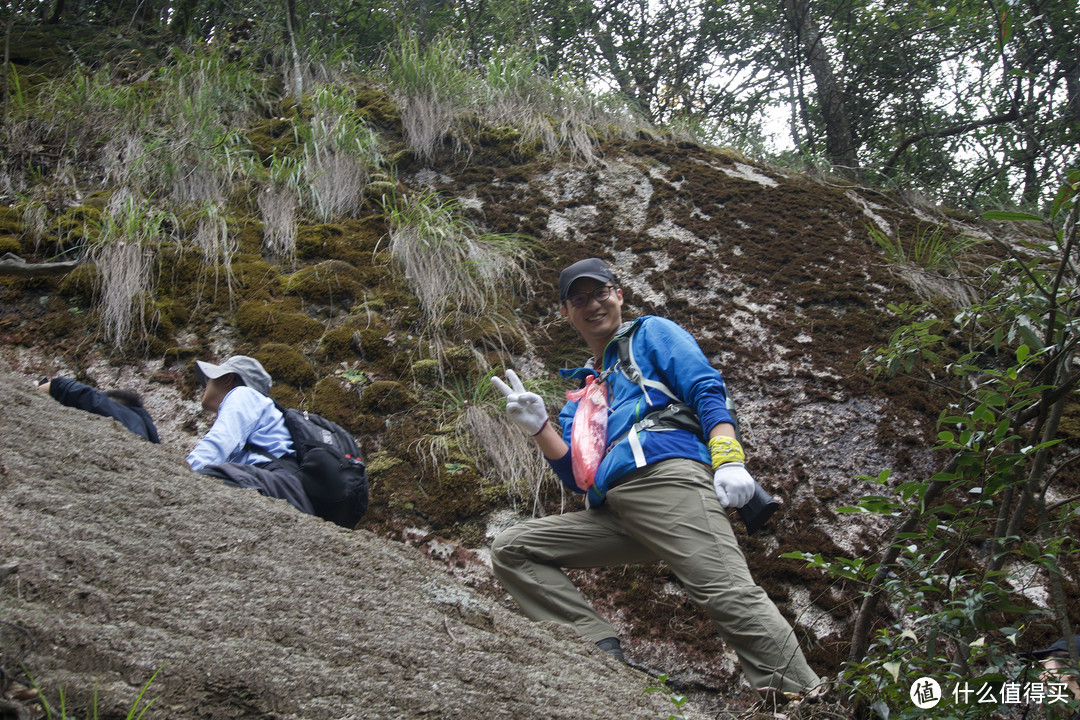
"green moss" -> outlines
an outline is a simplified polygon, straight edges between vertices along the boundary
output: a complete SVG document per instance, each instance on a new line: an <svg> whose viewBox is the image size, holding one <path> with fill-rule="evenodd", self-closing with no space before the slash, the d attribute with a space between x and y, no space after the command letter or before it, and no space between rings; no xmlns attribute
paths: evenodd
<svg viewBox="0 0 1080 720"><path fill-rule="evenodd" d="M198 359L202 352L200 348L174 346L167 348L163 354L163 359L165 363L187 362Z"/></svg>
<svg viewBox="0 0 1080 720"><path fill-rule="evenodd" d="M500 316L485 315L481 316L456 311L447 316L443 327L449 332L473 342L480 347L486 347L504 349L513 354L523 354L527 349L526 339L520 327Z"/></svg>
<svg viewBox="0 0 1080 720"><path fill-rule="evenodd" d="M403 460L388 452L381 451L372 454L367 460L366 464L369 475L376 477L383 476L404 463Z"/></svg>
<svg viewBox="0 0 1080 720"><path fill-rule="evenodd" d="M208 301L212 299L213 291L213 280L211 276L209 283L200 282L210 268L205 265L201 253L171 243L160 246L155 258L155 274L159 294L188 308L188 312L199 304L204 298Z"/></svg>
<svg viewBox="0 0 1080 720"><path fill-rule="evenodd" d="M94 265L84 264L76 267L64 276L59 285L59 290L62 295L73 300L77 299L87 303L94 302L100 293L101 283L101 275L99 269Z"/></svg>
<svg viewBox="0 0 1080 720"><path fill-rule="evenodd" d="M23 232L23 224L21 212L16 208L4 205L0 207L0 232L18 235Z"/></svg>
<svg viewBox="0 0 1080 720"><path fill-rule="evenodd" d="M372 285L385 276L386 272L384 268L372 265L372 255L379 243L388 231L385 216L380 214L366 216L359 219L346 219L339 223L327 226L328 233L323 239L322 254L327 258L341 260L354 266L359 270L362 283Z"/></svg>
<svg viewBox="0 0 1080 720"><path fill-rule="evenodd" d="M290 345L279 343L269 343L261 346L253 355L261 363L276 383L284 383L300 389L310 387L315 384L317 378L316 371L300 352Z"/></svg>
<svg viewBox="0 0 1080 720"><path fill-rule="evenodd" d="M363 411L383 414L387 414L409 409L417 402L416 396L398 381L376 381L365 388L360 400L360 407Z"/></svg>
<svg viewBox="0 0 1080 720"><path fill-rule="evenodd" d="M475 461L471 454L460 446L456 432L451 428L446 428L429 435L423 436L409 443L419 457L423 458L419 482L414 480L420 492L414 496L415 512L435 528L445 528L461 523L475 520L493 507L492 498L501 503L506 497L501 491L493 496L486 491L488 486L477 469ZM398 493L410 489L407 484L398 485Z"/></svg>
<svg viewBox="0 0 1080 720"><path fill-rule="evenodd" d="M412 516L415 512L418 503L424 499L417 480L417 470L412 464L389 452L381 451L372 454L366 458L366 462L371 494L371 506L369 506L369 519L386 521L389 514Z"/></svg>
<svg viewBox="0 0 1080 720"><path fill-rule="evenodd" d="M474 519L492 508L482 492L483 478L473 466L449 461L441 466L437 479L424 482L429 494L429 501L422 505L421 511L435 528L442 528Z"/></svg>
<svg viewBox="0 0 1080 720"><path fill-rule="evenodd" d="M251 220L239 226L239 231L237 235L237 253L257 256L261 256L263 241L263 223L256 220Z"/></svg>
<svg viewBox="0 0 1080 720"><path fill-rule="evenodd" d="M86 223L99 224L103 211L103 207L99 207L95 204L90 204L85 203L69 208L60 218L60 222L69 221L75 223L82 224Z"/></svg>
<svg viewBox="0 0 1080 720"><path fill-rule="evenodd" d="M339 424L351 433L356 434L364 431L359 394L345 385L337 377L328 377L320 380L315 387L308 404L308 409L322 416Z"/></svg>
<svg viewBox="0 0 1080 720"><path fill-rule="evenodd" d="M511 126L480 126L474 129L475 136L473 141L479 146L479 152L491 167L505 167L534 161L543 152L543 143L538 139L526 139L518 129Z"/></svg>
<svg viewBox="0 0 1080 720"><path fill-rule="evenodd" d="M411 369L414 378L419 384L430 386L435 386L439 384L438 362L432 359L422 359L413 363Z"/></svg>
<svg viewBox="0 0 1080 720"><path fill-rule="evenodd" d="M110 188L109 190L100 190L92 193L83 200L83 205L93 208L100 213L104 212L110 200L116 192Z"/></svg>
<svg viewBox="0 0 1080 720"><path fill-rule="evenodd" d="M171 324L183 326L187 324L192 320L192 316L195 309L194 303L174 300L170 298L159 298L155 303L155 309L160 316L167 319Z"/></svg>
<svg viewBox="0 0 1080 720"><path fill-rule="evenodd" d="M446 373L449 374L468 377L477 373L478 369L476 356L471 347L466 345L447 348L443 354L443 359L446 365Z"/></svg>
<svg viewBox="0 0 1080 720"><path fill-rule="evenodd" d="M343 327L353 328L351 329L377 328L388 329L382 316L376 311L370 309L371 303L361 303L363 304L354 305L349 314L342 322Z"/></svg>
<svg viewBox="0 0 1080 720"><path fill-rule="evenodd" d="M236 320L237 327L245 337L255 342L266 341L295 346L319 338L323 332L323 324L299 312L290 311L287 304L282 302L265 302L257 300L243 303L237 311Z"/></svg>
<svg viewBox="0 0 1080 720"><path fill-rule="evenodd" d="M386 302L380 298L371 298L358 305L352 310L351 317L361 316L365 317L370 313L380 313L386 310Z"/></svg>
<svg viewBox="0 0 1080 720"><path fill-rule="evenodd" d="M356 358L357 354L353 341L354 329L347 327L343 327L328 331L321 337L318 351L319 355L326 360L337 362Z"/></svg>
<svg viewBox="0 0 1080 720"><path fill-rule="evenodd" d="M269 396L283 406L287 408L295 408L300 406L303 399L303 393L293 386L284 383L274 384L270 389Z"/></svg>
<svg viewBox="0 0 1080 720"><path fill-rule="evenodd" d="M154 337L160 340L169 340L175 335L176 325L170 311L175 304L170 302L158 303L149 299L144 307L146 325L151 331ZM187 313L184 313L185 318Z"/></svg>
<svg viewBox="0 0 1080 720"><path fill-rule="evenodd" d="M354 334L354 340L359 349L362 359L379 367L399 375L408 370L415 347L414 342L402 337L398 334L389 331L383 327L370 327L356 330Z"/></svg>
<svg viewBox="0 0 1080 720"><path fill-rule="evenodd" d="M257 255L244 255L234 258L231 267L236 289L243 292L246 300L263 299L269 299L270 289L277 286L279 279L279 270Z"/></svg>
<svg viewBox="0 0 1080 720"><path fill-rule="evenodd" d="M20 256L22 252L21 243L18 238L10 236L0 236L0 256L6 253L12 253Z"/></svg>
<svg viewBox="0 0 1080 720"><path fill-rule="evenodd" d="M369 86L358 88L356 95L356 102L359 116L379 127L387 130L396 131L401 131L401 121L400 110L387 93L381 89Z"/></svg>
<svg viewBox="0 0 1080 720"><path fill-rule="evenodd" d="M331 227L325 224L314 224L302 223L297 227L296 244L296 256L298 260L312 260L326 257L326 251L333 238Z"/></svg>
<svg viewBox="0 0 1080 720"><path fill-rule="evenodd" d="M385 314L391 323L400 327L411 327L420 322L421 314L419 303L416 297L405 292L396 289L383 291L379 294L387 306Z"/></svg>
<svg viewBox="0 0 1080 720"><path fill-rule="evenodd" d="M101 214L99 210L87 205L80 205L70 209L58 218L48 224L48 230L38 242L38 251L44 255L57 254L81 245L85 241L97 237Z"/></svg>
<svg viewBox="0 0 1080 720"><path fill-rule="evenodd" d="M330 260L298 271L283 281L283 293L298 296L308 301L325 305L342 304L350 305L361 289L356 268L342 261Z"/></svg>
<svg viewBox="0 0 1080 720"><path fill-rule="evenodd" d="M291 118L274 117L260 121L248 128L245 134L258 158L263 162L268 162L273 155L283 156L288 154L297 147L296 137L294 131L295 125Z"/></svg>

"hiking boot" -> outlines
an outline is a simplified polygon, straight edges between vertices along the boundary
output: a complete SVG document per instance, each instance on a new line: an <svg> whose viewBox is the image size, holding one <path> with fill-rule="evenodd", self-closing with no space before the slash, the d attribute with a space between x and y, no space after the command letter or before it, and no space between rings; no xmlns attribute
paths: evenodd
<svg viewBox="0 0 1080 720"><path fill-rule="evenodd" d="M620 642L617 637L609 637L596 642L597 647L611 655L622 663L627 663L622 650Z"/></svg>
<svg viewBox="0 0 1080 720"><path fill-rule="evenodd" d="M801 704L813 704L822 702L831 688L831 684L828 678L823 678L819 684L802 692L786 692L773 688L765 688L758 690L764 709L774 711L782 706L790 704L794 706Z"/></svg>

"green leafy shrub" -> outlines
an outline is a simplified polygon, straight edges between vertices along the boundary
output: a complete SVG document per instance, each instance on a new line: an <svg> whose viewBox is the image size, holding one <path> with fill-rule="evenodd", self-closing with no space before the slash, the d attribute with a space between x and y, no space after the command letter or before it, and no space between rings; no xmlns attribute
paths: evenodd
<svg viewBox="0 0 1080 720"><path fill-rule="evenodd" d="M1040 223L1050 231L1048 242L1028 241L1023 255L1016 245L995 239L1004 258L988 266L979 297L954 315L927 303L890 306L900 322L886 347L866 351L865 364L877 376L901 374L936 386L951 396L939 414L936 451L950 459L932 477L891 485L889 470L863 478L875 489L839 512L875 516L888 524L875 545L886 549L880 557L828 557L810 551L787 553L839 580L862 587L863 600L854 625L850 655L840 678L851 700L883 717L989 717L1002 710L1003 701L959 704L949 701L925 710L913 707L909 691L922 676L936 679L946 695L961 684L1008 683L1023 677L1027 665L1018 652L1029 633L1070 635L1076 618L1064 582L1063 568L1073 564L1080 551L1074 539L1080 499L1065 492L1064 501L1050 502L1071 455L1062 446L1061 418L1076 395L1075 351L1080 339L1080 304L1071 256L1075 250L1080 170L1070 172L1046 219L1031 214L996 212L984 215L987 220ZM1028 599L1022 578L1045 587L1046 608ZM926 258L946 263L951 251L926 249Z"/></svg>

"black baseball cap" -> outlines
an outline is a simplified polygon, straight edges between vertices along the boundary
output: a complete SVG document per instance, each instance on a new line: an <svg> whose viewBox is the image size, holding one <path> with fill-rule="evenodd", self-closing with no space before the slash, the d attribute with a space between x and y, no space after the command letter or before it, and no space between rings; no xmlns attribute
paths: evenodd
<svg viewBox="0 0 1080 720"><path fill-rule="evenodd" d="M572 285L577 280L583 278L590 278L602 282L609 282L613 285L617 286L615 279L607 265L600 258L587 258L571 265L560 272L559 283L560 300L565 301Z"/></svg>
<svg viewBox="0 0 1080 720"><path fill-rule="evenodd" d="M1035 658L1040 659L1056 653L1068 653L1069 649L1067 645L1067 639L1062 637L1048 647L1032 651L1028 655ZM1076 646L1080 649L1080 635L1074 635L1073 640Z"/></svg>

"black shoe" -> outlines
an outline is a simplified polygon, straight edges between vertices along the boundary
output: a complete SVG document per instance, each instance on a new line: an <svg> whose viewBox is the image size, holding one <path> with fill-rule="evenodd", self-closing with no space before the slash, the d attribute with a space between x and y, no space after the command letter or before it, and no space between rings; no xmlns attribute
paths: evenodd
<svg viewBox="0 0 1080 720"><path fill-rule="evenodd" d="M621 662L627 663L622 650L620 642L617 637L609 637L596 642L597 647L608 653Z"/></svg>

